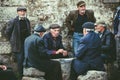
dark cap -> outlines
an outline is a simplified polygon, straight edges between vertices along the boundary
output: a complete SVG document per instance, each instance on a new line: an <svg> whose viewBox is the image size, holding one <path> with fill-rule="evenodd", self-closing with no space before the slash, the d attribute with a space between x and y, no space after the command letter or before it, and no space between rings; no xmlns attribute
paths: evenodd
<svg viewBox="0 0 120 80"><path fill-rule="evenodd" d="M42 25L38 24L36 26L35 24L34 31L39 32L45 32L46 30Z"/></svg>
<svg viewBox="0 0 120 80"><path fill-rule="evenodd" d="M85 22L82 26L83 28L90 29L94 29L94 23L92 22Z"/></svg>
<svg viewBox="0 0 120 80"><path fill-rule="evenodd" d="M83 6L87 4L83 1L79 1L77 4L77 6Z"/></svg>
<svg viewBox="0 0 120 80"><path fill-rule="evenodd" d="M53 25L50 25L49 29L53 29L60 28L60 25L56 24L51 24Z"/></svg>
<svg viewBox="0 0 120 80"><path fill-rule="evenodd" d="M19 7L18 6L17 11L22 11L20 10L27 11L26 7Z"/></svg>

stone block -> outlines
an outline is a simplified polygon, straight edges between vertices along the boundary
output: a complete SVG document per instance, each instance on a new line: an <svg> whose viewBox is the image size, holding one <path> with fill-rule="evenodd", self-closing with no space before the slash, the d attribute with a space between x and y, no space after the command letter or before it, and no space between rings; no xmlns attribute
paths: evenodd
<svg viewBox="0 0 120 80"><path fill-rule="evenodd" d="M46 80L42 77L38 78L27 77L23 77L22 80Z"/></svg>
<svg viewBox="0 0 120 80"><path fill-rule="evenodd" d="M107 80L107 73L102 71L99 71L91 70L89 71L88 71L86 75L80 75L77 80Z"/></svg>
<svg viewBox="0 0 120 80"><path fill-rule="evenodd" d="M38 77L45 76L45 73L34 68L30 67L31 68L24 68L23 73L24 77L25 76Z"/></svg>

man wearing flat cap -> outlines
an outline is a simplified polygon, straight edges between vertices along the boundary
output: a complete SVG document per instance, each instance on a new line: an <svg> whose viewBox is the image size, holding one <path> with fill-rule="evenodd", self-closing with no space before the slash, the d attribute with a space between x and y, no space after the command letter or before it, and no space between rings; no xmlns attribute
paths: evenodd
<svg viewBox="0 0 120 80"><path fill-rule="evenodd" d="M77 48L79 43L80 38L84 35L82 33L83 27L82 29L82 24L84 24L84 23L89 21L90 22L95 22L96 20L94 16L94 14L93 10L86 10L86 3L83 1L79 1L77 4L77 10L70 11L70 12L66 18L65 23L66 23L66 27L67 27L69 31L68 30L68 35L72 35L73 37L73 46L74 54L78 53L77 52Z"/></svg>
<svg viewBox="0 0 120 80"><path fill-rule="evenodd" d="M102 45L101 43L102 47L101 45L101 50L102 54L101 55L105 63L111 62L110 63L115 61L116 59L116 44L115 39L113 34L109 29L108 31L107 26L105 22L104 21L100 21L96 23L95 24L96 30L98 33L101 39Z"/></svg>
<svg viewBox="0 0 120 80"><path fill-rule="evenodd" d="M48 54L46 49L44 45L44 42L42 38L45 31L46 31L44 27L41 25L36 25L34 28L34 33L28 37L27 37L25 41L25 45L24 50L25 48L25 54L24 67L33 67L41 71L45 72L45 80L62 80L62 76L60 63L58 61L54 61L50 60L50 58L49 54Z"/></svg>
<svg viewBox="0 0 120 80"><path fill-rule="evenodd" d="M87 74L85 73L89 70L96 70L103 71L104 69L104 67L102 59L100 53L100 49L101 43L100 38L98 34L94 32L94 23L90 22L87 22L82 25L83 29L83 34L84 36L80 39L80 43L78 44L79 46L77 49L77 53L75 55L76 59L73 60L71 65L71 69L70 80L77 80L77 77L80 75Z"/></svg>
<svg viewBox="0 0 120 80"><path fill-rule="evenodd" d="M45 43L45 47L46 47L48 51L47 50L48 54L52 57L50 58L63 58L67 57L67 53L68 54L66 50L64 48L62 42L62 36L60 34L60 26L57 24L51 24L49 28L50 30L50 32L46 33L48 34L45 34L43 38Z"/></svg>
<svg viewBox="0 0 120 80"><path fill-rule="evenodd" d="M24 52L24 42L25 38L31 34L30 22L26 16L27 9L24 7L19 7L18 6L17 11L18 16L15 18L9 21L7 25L6 30L5 32L7 37L11 44L12 51L14 56L14 60L17 61L18 66L18 70L20 78L22 78L23 72L23 66Z"/></svg>

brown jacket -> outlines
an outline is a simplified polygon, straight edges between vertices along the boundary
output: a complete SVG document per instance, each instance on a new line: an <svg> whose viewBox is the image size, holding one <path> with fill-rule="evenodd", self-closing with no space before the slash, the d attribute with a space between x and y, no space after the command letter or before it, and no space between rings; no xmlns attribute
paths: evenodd
<svg viewBox="0 0 120 80"><path fill-rule="evenodd" d="M70 11L69 15L67 16L65 22L66 24L66 28L67 26L69 30L68 34L72 34L74 32L74 28L73 24L74 24L77 18L79 13L78 10L73 10L75 11ZM96 22L96 18L95 18L93 10L86 10L85 14L87 15L88 21L89 22Z"/></svg>

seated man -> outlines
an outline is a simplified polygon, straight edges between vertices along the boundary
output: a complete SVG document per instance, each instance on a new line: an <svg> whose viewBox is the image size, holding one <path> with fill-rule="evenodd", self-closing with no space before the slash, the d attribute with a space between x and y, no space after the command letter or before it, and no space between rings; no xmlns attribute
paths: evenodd
<svg viewBox="0 0 120 80"><path fill-rule="evenodd" d="M34 34L31 35L25 39L25 46L24 44L25 48L25 55L24 66L27 67L32 67L44 72L45 72L45 80L62 80L62 76L60 63L57 61L53 61L49 59L49 54L47 54L47 52L44 46L44 42L42 38L43 35L46 30L42 27L44 26L38 25L36 25L34 29Z"/></svg>
<svg viewBox="0 0 120 80"><path fill-rule="evenodd" d="M101 39L102 45L101 46L101 50L102 54L101 55L103 59L105 62L105 63L110 62L114 62L116 59L116 46L115 39L113 33L108 30L107 27L107 26L104 21L100 21L96 23L95 26L97 32L98 30L98 33Z"/></svg>
<svg viewBox="0 0 120 80"><path fill-rule="evenodd" d="M49 30L50 28L50 32L46 33L43 38L44 40L45 46L47 49L47 53L51 55L51 58L63 58L67 57L67 53L68 54L66 50L64 48L62 42L62 36L60 36L60 26L57 24L52 24L51 26L50 24Z"/></svg>
<svg viewBox="0 0 120 80"><path fill-rule="evenodd" d="M3 65L5 64L0 63L0 80L17 80L17 79L13 71L11 70L13 69L8 69L7 66Z"/></svg>
<svg viewBox="0 0 120 80"><path fill-rule="evenodd" d="M79 45L78 49L77 47L77 52L75 56L76 56L76 59L73 60L71 65L71 69L70 80L77 80L77 77L80 75L84 74L89 70L104 70L104 67L103 62L100 55L100 50L101 42L99 36L99 35L94 32L94 23L90 22L87 22L82 25L83 29L83 35L84 35L81 39Z"/></svg>

